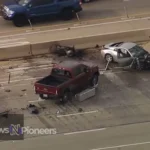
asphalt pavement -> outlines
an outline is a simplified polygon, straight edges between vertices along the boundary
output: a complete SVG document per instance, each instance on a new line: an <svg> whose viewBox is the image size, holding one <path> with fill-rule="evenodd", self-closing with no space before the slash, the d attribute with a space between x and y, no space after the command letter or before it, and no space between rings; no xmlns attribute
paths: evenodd
<svg viewBox="0 0 150 150"><path fill-rule="evenodd" d="M47 100L49 101L41 100L34 92L34 83L39 79L49 74L53 63L60 61L66 60L66 57L55 57L51 55L49 56L45 56L33 59L21 60L15 61L1 62L0 87L0 105L8 109L11 109L12 112L24 114L25 126L29 126L35 128L56 128L59 134L82 131L87 130L91 130L97 128L106 128L123 125L134 124L142 122L149 122L150 120L150 80L148 71L139 72L133 71L134 72L120 70L116 69L106 71L101 73L99 80L99 86L97 90L96 96L85 101L81 102L76 101L72 101L65 105L59 105L54 102L56 101ZM90 61L97 64L102 69L104 69L106 64L101 62L98 54L93 52L88 56L84 57L85 61ZM30 113L30 112L27 108L28 104L33 104L37 106L40 110L40 114L36 116ZM34 136L40 136L38 135L27 135L26 133L25 138L30 138ZM10 84L8 81L9 77L9 73L11 73L10 80ZM81 107L83 111L78 111Z"/></svg>
<svg viewBox="0 0 150 150"><path fill-rule="evenodd" d="M21 150L19 149L26 150L42 150L40 149L49 150L49 149L56 150L107 150L149 150L150 146L150 123L145 123L141 124L138 124L125 126L121 126L115 127L99 130L83 132L69 134L63 135L53 135L42 137L33 138L22 141L11 141L1 142L0 144L1 148L7 150L7 149L16 150Z"/></svg>
<svg viewBox="0 0 150 150"><path fill-rule="evenodd" d="M108 20L123 18L126 18L127 16L132 18L133 17L149 16L150 14L149 7L150 9L150 4L149 0L142 0L144 1L138 0L132 0L128 1L118 0L94 0L93 2L85 4L83 4L83 11L79 13L80 21L82 22L84 21L93 23L95 19L96 20L99 22L106 22L108 18ZM45 26L51 27L53 25L58 25L53 28L55 28L59 27L60 28L65 24L77 24L79 23L76 17L75 18L75 19L71 21L67 22L61 20L55 19L50 18L50 19L43 20L34 22L33 25L35 27L41 28L43 26L45 29ZM0 19L0 26L1 32L11 32L15 30L19 31L20 30L24 29L28 30L29 26L27 27L18 28L14 27L12 23L8 21L6 21L1 18Z"/></svg>

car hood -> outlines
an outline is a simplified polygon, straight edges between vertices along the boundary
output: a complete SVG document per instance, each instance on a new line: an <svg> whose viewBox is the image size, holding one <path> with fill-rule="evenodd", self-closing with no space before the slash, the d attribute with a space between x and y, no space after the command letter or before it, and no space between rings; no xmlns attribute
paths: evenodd
<svg viewBox="0 0 150 150"><path fill-rule="evenodd" d="M26 9L22 6L17 4L18 3L14 0L12 0L5 2L4 5L5 6L11 10L14 11L18 10L16 11L23 11L21 10Z"/></svg>
<svg viewBox="0 0 150 150"><path fill-rule="evenodd" d="M17 3L15 0L9 0L3 3L5 4L2 5L6 6L18 4Z"/></svg>
<svg viewBox="0 0 150 150"><path fill-rule="evenodd" d="M135 55L135 57L140 58L145 58L145 56L150 55L147 51L143 51L142 53Z"/></svg>

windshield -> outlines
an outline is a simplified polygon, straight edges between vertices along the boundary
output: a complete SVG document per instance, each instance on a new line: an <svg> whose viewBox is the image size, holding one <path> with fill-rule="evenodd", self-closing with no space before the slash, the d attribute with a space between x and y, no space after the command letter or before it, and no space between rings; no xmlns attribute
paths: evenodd
<svg viewBox="0 0 150 150"><path fill-rule="evenodd" d="M141 47L137 45L135 46L130 49L129 48L129 52L135 57L136 56L142 55L141 54L145 53L145 50Z"/></svg>
<svg viewBox="0 0 150 150"><path fill-rule="evenodd" d="M31 0L18 0L17 3L22 6L25 6L30 3Z"/></svg>

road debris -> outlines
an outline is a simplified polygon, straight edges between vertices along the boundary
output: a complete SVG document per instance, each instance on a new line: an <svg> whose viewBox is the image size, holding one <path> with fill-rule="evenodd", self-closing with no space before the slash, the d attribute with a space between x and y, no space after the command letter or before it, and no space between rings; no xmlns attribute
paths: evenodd
<svg viewBox="0 0 150 150"><path fill-rule="evenodd" d="M32 114L37 114L35 115L39 114L39 110L38 110L37 106L33 105L34 104L29 104L27 107L27 108L30 112Z"/></svg>
<svg viewBox="0 0 150 150"><path fill-rule="evenodd" d="M11 90L10 89L6 89L5 92L11 92Z"/></svg>
<svg viewBox="0 0 150 150"><path fill-rule="evenodd" d="M24 89L22 91L24 92L28 90Z"/></svg>
<svg viewBox="0 0 150 150"><path fill-rule="evenodd" d="M79 107L78 112L83 112L83 110L84 109L80 108Z"/></svg>

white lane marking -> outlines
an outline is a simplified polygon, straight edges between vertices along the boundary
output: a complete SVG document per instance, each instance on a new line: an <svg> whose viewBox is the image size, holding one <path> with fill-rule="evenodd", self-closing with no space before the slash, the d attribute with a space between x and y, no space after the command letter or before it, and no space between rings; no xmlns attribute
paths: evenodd
<svg viewBox="0 0 150 150"><path fill-rule="evenodd" d="M17 39L10 39L0 40L0 43L3 43L13 41L25 40L27 38L17 38L19 39L15 38Z"/></svg>
<svg viewBox="0 0 150 150"><path fill-rule="evenodd" d="M22 87L30 85L34 86L30 83L25 83L27 84L22 84L10 85L2 86L2 88L15 87L20 86L24 86ZM1 90L1 89L0 88L0 90Z"/></svg>
<svg viewBox="0 0 150 150"><path fill-rule="evenodd" d="M73 116L85 114L97 113L99 111L97 110L93 111L86 112L78 113L63 115L59 115L57 116L58 118L63 117Z"/></svg>
<svg viewBox="0 0 150 150"><path fill-rule="evenodd" d="M67 133L64 133L64 135L70 135L77 134L86 133L99 131L106 130L106 128L99 128L101 129L96 129L88 130L80 131Z"/></svg>
<svg viewBox="0 0 150 150"><path fill-rule="evenodd" d="M41 71L41 70L48 70L49 69L50 72L51 67L44 67L44 68L32 68L32 70L31 69L27 71L25 70L12 71L12 72L10 72L8 71L8 73L11 73L12 75L24 76L22 74L24 74L24 73L35 72L39 70ZM24 72L24 73L21 72ZM22 74L21 74L22 73Z"/></svg>
<svg viewBox="0 0 150 150"><path fill-rule="evenodd" d="M18 46L22 45L31 44L28 42L13 42L15 43L10 43L0 44L0 48L6 48L10 46L13 47L11 46L16 46L20 45Z"/></svg>
<svg viewBox="0 0 150 150"><path fill-rule="evenodd" d="M130 71L122 71L124 70L116 71L111 70L107 71L99 70L99 72L101 75L106 74L110 74L114 73L117 74L122 73L126 73Z"/></svg>
<svg viewBox="0 0 150 150"><path fill-rule="evenodd" d="M17 80L13 80L11 81L10 79L10 83L12 83L22 81L34 80L44 78L42 77L38 77L34 78L30 78ZM7 83L8 85L8 81L2 81L4 82L0 82L0 84L6 84Z"/></svg>
<svg viewBox="0 0 150 150"><path fill-rule="evenodd" d="M121 21L117 21L104 23L95 24L85 25L74 27L70 27L70 29L76 29L81 28L92 27L102 25L113 24L127 22L133 21L144 20L150 19L150 17L144 17L146 18L134 19L130 19ZM44 33L58 31L68 30L68 28L62 28L53 30L52 29L50 30L41 31L26 33L20 34L16 34L10 35L0 36L0 38L11 37L17 36L28 35L35 34ZM150 28L145 28L148 29ZM142 30L141 28L140 30ZM131 31L133 31L132 29ZM137 31L136 29L135 31Z"/></svg>
<svg viewBox="0 0 150 150"><path fill-rule="evenodd" d="M46 100L39 99L38 100L30 101L27 102L32 103L33 103L45 101Z"/></svg>
<svg viewBox="0 0 150 150"><path fill-rule="evenodd" d="M66 38L60 39L58 39L63 41L68 40L74 40L75 38L78 39L86 38L98 36L107 35L114 34L123 33L135 31L148 30L150 30L150 28L142 28L138 29L134 30L134 29L123 31L117 32L119 31L115 32L104 33L106 34L103 33L99 34L91 34L87 36L78 36L70 38ZM50 40L50 42L54 42L57 40ZM15 35L14 34L14 36L15 36ZM49 42L49 41L48 40L48 42Z"/></svg>
<svg viewBox="0 0 150 150"><path fill-rule="evenodd" d="M38 66L26 67L17 68L11 69L7 69L10 71L8 72L13 72L22 70L31 69L35 69L33 68L37 69L35 68L40 68L44 67L42 68L49 67L53 67L53 65L42 65Z"/></svg>
<svg viewBox="0 0 150 150"><path fill-rule="evenodd" d="M131 144L121 145L116 146L106 147L94 149L91 150L104 150L111 149L120 148L134 146L143 145L150 144L150 141L146 142L136 143Z"/></svg>
<svg viewBox="0 0 150 150"><path fill-rule="evenodd" d="M64 40L62 41L68 40L72 40L76 38L77 39L85 38L89 38L90 37L91 38L92 37L106 35L114 34L123 33L135 31L148 30L150 30L150 28L141 28L139 29L134 30L134 29L124 31L116 32L111 32L107 33L103 34L105 33L101 34L91 34L87 36L78 36L70 38L57 39L60 40ZM54 42L57 40L49 40L51 41L47 41L50 42ZM15 35L8 35L11 36L19 36L17 35L13 34ZM20 36L22 35L26 35L24 34L20 34Z"/></svg>

